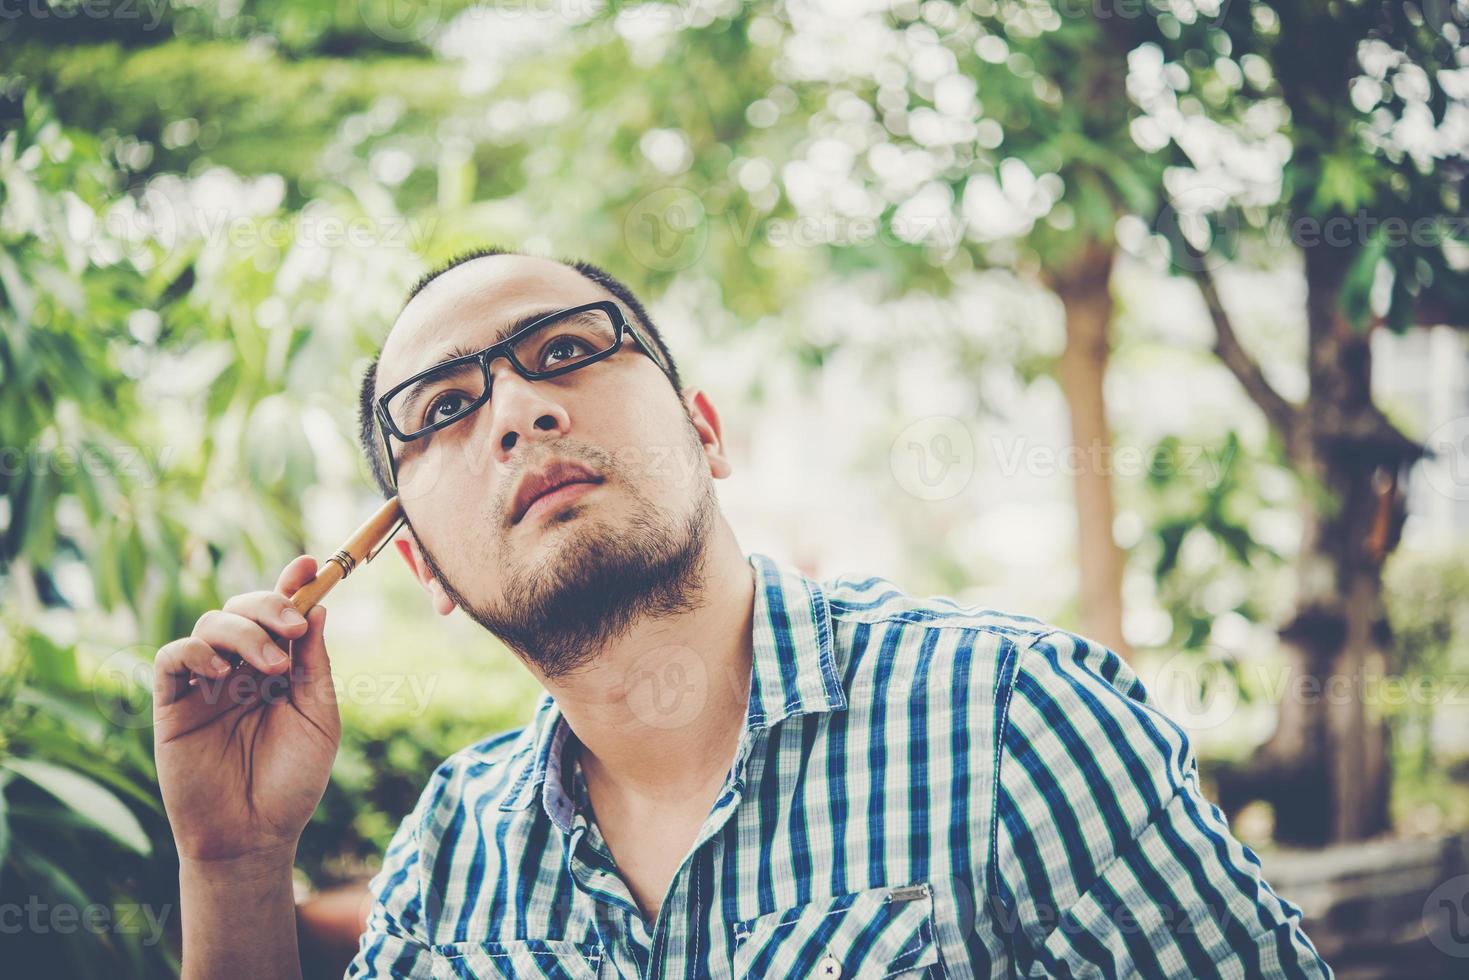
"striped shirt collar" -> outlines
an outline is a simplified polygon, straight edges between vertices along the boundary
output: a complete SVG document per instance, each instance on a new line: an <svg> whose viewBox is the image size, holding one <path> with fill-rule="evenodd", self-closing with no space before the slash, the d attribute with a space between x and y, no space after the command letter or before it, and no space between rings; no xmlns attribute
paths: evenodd
<svg viewBox="0 0 1469 980"><path fill-rule="evenodd" d="M846 710L847 704L835 659L829 604L821 586L792 566L758 552L746 555L756 580L752 621L752 673L745 729L767 728L788 717L810 713ZM544 694L512 753L511 769L518 773L499 810L523 810L539 795L543 795L549 817L565 831L571 824L569 787L563 785L561 761L567 737L574 737L552 695ZM554 777L543 794L539 793L549 774Z"/></svg>

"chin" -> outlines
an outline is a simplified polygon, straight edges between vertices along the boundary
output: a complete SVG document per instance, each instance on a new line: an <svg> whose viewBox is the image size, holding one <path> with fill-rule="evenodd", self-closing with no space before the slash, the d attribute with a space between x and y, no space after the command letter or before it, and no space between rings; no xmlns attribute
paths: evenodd
<svg viewBox="0 0 1469 980"><path fill-rule="evenodd" d="M540 519L537 526L529 529L532 536L526 553L556 560L574 560L576 550L594 547L598 540L614 536L619 532L602 521L592 519L584 505L577 503Z"/></svg>

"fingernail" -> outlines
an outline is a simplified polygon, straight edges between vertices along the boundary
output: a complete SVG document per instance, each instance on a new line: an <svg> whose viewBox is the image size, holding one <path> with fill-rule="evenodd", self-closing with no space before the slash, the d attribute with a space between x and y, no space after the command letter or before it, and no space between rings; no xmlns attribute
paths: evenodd
<svg viewBox="0 0 1469 980"><path fill-rule="evenodd" d="M231 666L228 661L217 655L213 655L210 664L211 669L216 673L222 673L230 670Z"/></svg>
<svg viewBox="0 0 1469 980"><path fill-rule="evenodd" d="M299 626L305 624L306 620L294 607L287 607L283 610L282 619L286 626Z"/></svg>
<svg viewBox="0 0 1469 980"><path fill-rule="evenodd" d="M287 658L286 654L281 650L273 645L268 645L265 649L265 656L268 664L273 666L284 662Z"/></svg>

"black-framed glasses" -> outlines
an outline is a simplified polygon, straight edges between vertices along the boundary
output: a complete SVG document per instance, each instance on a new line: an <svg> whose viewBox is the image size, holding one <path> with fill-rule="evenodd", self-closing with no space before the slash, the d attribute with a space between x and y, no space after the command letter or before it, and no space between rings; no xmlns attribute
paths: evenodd
<svg viewBox="0 0 1469 980"><path fill-rule="evenodd" d="M668 375L668 368L658 351L613 301L599 301L546 314L501 341L478 352L447 360L403 381L377 399L377 417L393 486L397 487L396 463L389 435L405 442L416 440L464 419L489 401L492 387L491 362L503 355L521 377L534 382L566 374L603 359L620 350L626 333Z"/></svg>

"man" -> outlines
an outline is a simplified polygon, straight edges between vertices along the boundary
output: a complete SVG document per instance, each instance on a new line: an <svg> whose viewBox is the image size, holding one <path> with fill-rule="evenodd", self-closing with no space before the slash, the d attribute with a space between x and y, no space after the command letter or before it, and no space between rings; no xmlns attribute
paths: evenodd
<svg viewBox="0 0 1469 980"><path fill-rule="evenodd" d="M509 976L515 977L1330 976L1299 924L1299 911L1263 882L1256 859L1201 794L1186 735L1150 705L1137 679L1111 650L1035 619L905 595L885 578L848 576L820 584L765 554L744 554L718 509L712 481L732 472L717 411L704 391L687 390L646 311L622 284L595 267L491 250L453 262L415 289L363 384L362 441L385 494L399 493L411 530L395 545L440 615L461 609L512 648L548 692L528 725L466 747L440 764L388 848L350 977ZM296 976L290 874L297 839L324 790L339 734L320 610L293 620L285 597L314 574L313 559L288 564L274 590L235 597L158 655L156 726L159 775L180 853L186 976ZM253 677L249 696L209 696Z"/></svg>

